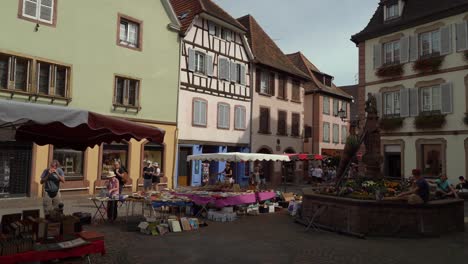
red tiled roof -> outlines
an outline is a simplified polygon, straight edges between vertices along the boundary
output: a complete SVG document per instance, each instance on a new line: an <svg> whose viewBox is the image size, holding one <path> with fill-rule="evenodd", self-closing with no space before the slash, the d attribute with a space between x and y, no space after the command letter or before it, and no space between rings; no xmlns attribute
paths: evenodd
<svg viewBox="0 0 468 264"><path fill-rule="evenodd" d="M305 86L306 91L315 90L315 89L331 94L347 98L351 100L352 99L350 95L337 87L332 83L332 87L328 87L319 80L317 78L314 72L320 74L318 75L323 75L327 76L332 77L332 76L322 72L309 60L300 52L291 54L287 55L287 56L294 65L309 76L312 79L311 84Z"/></svg>
<svg viewBox="0 0 468 264"><path fill-rule="evenodd" d="M244 31L246 30L239 22L220 7L216 4L210 0L170 0L172 6L182 26L181 28L181 32L185 33L191 24L196 15L203 13L205 13L215 17L227 23Z"/></svg>
<svg viewBox="0 0 468 264"><path fill-rule="evenodd" d="M286 73L294 75L303 79L310 80L309 76L297 68L295 66L281 50L251 15L247 15L237 19L247 30L247 37L253 54L255 58L255 62L272 67Z"/></svg>

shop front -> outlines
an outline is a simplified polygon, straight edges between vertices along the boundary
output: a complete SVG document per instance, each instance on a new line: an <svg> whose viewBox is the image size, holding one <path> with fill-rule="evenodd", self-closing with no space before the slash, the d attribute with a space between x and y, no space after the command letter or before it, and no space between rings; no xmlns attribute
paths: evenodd
<svg viewBox="0 0 468 264"><path fill-rule="evenodd" d="M0 142L0 198L23 197L28 196L30 192L29 184L30 180L32 160L32 143L21 143L13 141Z"/></svg>

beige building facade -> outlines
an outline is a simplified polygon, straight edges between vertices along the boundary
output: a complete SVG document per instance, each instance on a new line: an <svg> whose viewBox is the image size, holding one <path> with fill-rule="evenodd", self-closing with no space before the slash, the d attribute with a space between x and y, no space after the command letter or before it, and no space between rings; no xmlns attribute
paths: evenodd
<svg viewBox="0 0 468 264"><path fill-rule="evenodd" d="M467 174L468 132L466 119L468 87L467 33L468 5L455 1L440 1L432 6L430 19L421 15L422 11L417 8L418 1L398 1L382 1L366 29L351 38L359 46L359 97L361 120L364 115L363 109L365 97L370 93L376 96L382 134L381 143L384 160L382 169L385 176L396 177L410 176L412 169L419 168L426 177L436 177L441 174L447 174L451 182L456 182L458 177Z"/></svg>

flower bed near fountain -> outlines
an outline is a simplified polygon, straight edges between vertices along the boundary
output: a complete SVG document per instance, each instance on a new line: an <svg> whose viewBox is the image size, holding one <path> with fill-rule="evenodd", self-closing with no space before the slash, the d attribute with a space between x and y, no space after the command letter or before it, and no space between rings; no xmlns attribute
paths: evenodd
<svg viewBox="0 0 468 264"><path fill-rule="evenodd" d="M438 236L452 232L464 232L464 201L455 199L432 201L426 204L416 205L410 205L405 202L399 201L387 201L365 200L319 194L310 189L303 189L302 216L303 219L311 219L317 209L323 206L327 207L314 222L318 224L334 231L371 236L413 237L424 236Z"/></svg>

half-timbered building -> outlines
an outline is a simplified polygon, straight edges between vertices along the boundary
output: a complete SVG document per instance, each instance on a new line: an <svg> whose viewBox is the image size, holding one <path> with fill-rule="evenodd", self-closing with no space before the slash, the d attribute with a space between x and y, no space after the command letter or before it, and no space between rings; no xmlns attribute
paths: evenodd
<svg viewBox="0 0 468 264"><path fill-rule="evenodd" d="M192 154L230 152L249 152L251 95L249 65L251 55L245 35L245 29L239 22L210 0L170 0L182 26L181 34L182 46L180 61L180 83L178 113L179 145L178 154L178 170L176 174L178 184L182 186L195 186L201 184L202 167L199 161L187 162L187 156ZM210 167L211 180L215 180L217 174L225 168L225 162L211 162ZM234 167L234 173L237 182L246 181L244 164L239 164Z"/></svg>

